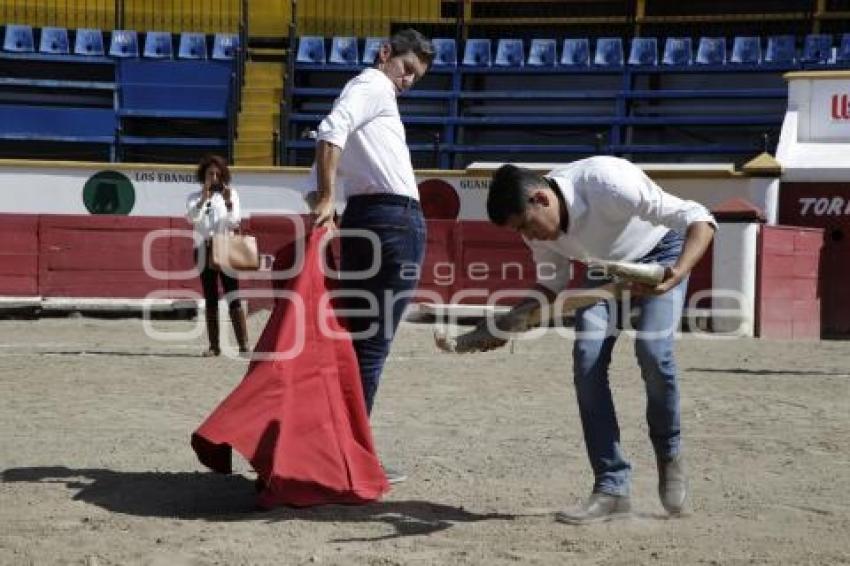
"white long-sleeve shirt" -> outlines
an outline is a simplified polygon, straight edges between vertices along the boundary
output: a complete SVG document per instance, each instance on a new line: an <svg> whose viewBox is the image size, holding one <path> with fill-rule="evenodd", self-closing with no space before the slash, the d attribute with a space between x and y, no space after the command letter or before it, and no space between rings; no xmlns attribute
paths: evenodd
<svg viewBox="0 0 850 566"><path fill-rule="evenodd" d="M342 149L338 171L346 197L363 194L390 193L403 195L418 200L419 196L403 124L399 113L395 89L389 78L380 70L369 67L348 82L334 103L332 110L319 125L316 139L330 143ZM316 174L314 165L312 175Z"/></svg>
<svg viewBox="0 0 850 566"><path fill-rule="evenodd" d="M192 223L197 234L204 240L208 240L215 234L225 234L238 227L241 219L240 203L237 191L231 187L231 210L228 211L221 193L214 192L208 202L202 202L203 192L197 191L190 194L187 199L187 217Z"/></svg>
<svg viewBox="0 0 850 566"><path fill-rule="evenodd" d="M556 292L565 289L571 277L570 259L636 260L649 253L670 230L685 234L689 225L700 220L717 226L713 217L704 206L696 202L681 199L665 192L638 167L627 160L606 156L599 156L577 161L552 171L546 176L554 181L564 197L569 219L567 231L554 241L526 240L533 253L535 265L547 264L545 268L538 267L538 283Z"/></svg>

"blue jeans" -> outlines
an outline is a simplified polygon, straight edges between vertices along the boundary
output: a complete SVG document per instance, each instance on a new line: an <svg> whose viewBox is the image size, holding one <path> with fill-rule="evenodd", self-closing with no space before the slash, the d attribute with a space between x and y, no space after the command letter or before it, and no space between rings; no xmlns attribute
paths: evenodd
<svg viewBox="0 0 850 566"><path fill-rule="evenodd" d="M345 297L343 303L349 312L348 327L353 336L353 343L358 359L367 411L371 412L385 361L389 353L391 343L404 311L418 283L425 249L426 227L421 208L417 201L399 195L380 194L349 197L340 225L343 232L341 240L341 288L347 291L365 292L374 302L365 297ZM378 245L365 238L348 234L344 231L356 229L369 231L377 237ZM376 265L377 271L365 278L352 278L352 272L363 272Z"/></svg>
<svg viewBox="0 0 850 566"><path fill-rule="evenodd" d="M606 301L576 312L576 338L573 349L574 381L586 448L595 478L594 491L617 495L628 495L630 486L631 466L622 453L619 428L610 389L608 372L613 348L619 332L618 317L629 318L629 313L623 313L618 303ZM687 279L663 295L636 299L633 304L640 310L636 323L636 354L647 396L646 415L651 441L658 457L672 457L680 451L680 419L679 390L674 352L674 339L681 315L687 284ZM671 230L649 253L638 261L642 263L655 262L671 266L681 253L684 238Z"/></svg>

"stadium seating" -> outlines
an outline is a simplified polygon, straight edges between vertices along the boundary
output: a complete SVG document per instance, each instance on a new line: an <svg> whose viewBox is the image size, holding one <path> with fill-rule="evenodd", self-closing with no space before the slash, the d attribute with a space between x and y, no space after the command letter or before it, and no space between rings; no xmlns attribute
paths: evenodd
<svg viewBox="0 0 850 566"><path fill-rule="evenodd" d="M450 38L433 38L432 43L435 53L433 64L435 66L453 66L457 65L457 50L455 40Z"/></svg>
<svg viewBox="0 0 850 566"><path fill-rule="evenodd" d="M832 56L832 36L827 34L810 34L805 37L801 56L800 60L805 63L815 63L824 64L829 62Z"/></svg>
<svg viewBox="0 0 850 566"><path fill-rule="evenodd" d="M795 37L790 35L785 35L781 36L770 36L767 40L767 47L764 62L769 63L783 63L781 64L793 63L796 59Z"/></svg>
<svg viewBox="0 0 850 566"><path fill-rule="evenodd" d="M491 66L491 41L488 39L469 39L466 41L463 61L463 65L472 66L482 66L487 67Z"/></svg>
<svg viewBox="0 0 850 566"><path fill-rule="evenodd" d="M178 58L183 59L207 59L207 51L206 36L202 33L195 33L185 32L180 34L180 41L178 51Z"/></svg>
<svg viewBox="0 0 850 566"><path fill-rule="evenodd" d="M234 51L238 44L238 36L234 34L227 34L219 33L214 36L212 59L221 61L224 60L230 60L234 58Z"/></svg>
<svg viewBox="0 0 850 566"><path fill-rule="evenodd" d="M42 53L55 54L69 54L69 43L67 29L58 27L45 27L41 29L41 35L39 51Z"/></svg>
<svg viewBox="0 0 850 566"><path fill-rule="evenodd" d="M78 28L76 34L74 52L76 55L95 56L104 56L104 51L103 37L101 30L90 28Z"/></svg>
<svg viewBox="0 0 850 566"><path fill-rule="evenodd" d="M169 153L169 148L188 148L196 152L214 148L219 151L226 150L230 128L231 65L227 63L198 60L144 60L122 59L120 63L119 107L120 133L118 138L121 156L125 160L147 159L153 146L159 155L166 155L173 160L174 153ZM198 155L189 152L187 159L196 159Z"/></svg>
<svg viewBox="0 0 850 566"><path fill-rule="evenodd" d="M657 39L653 37L637 37L632 40L630 53L628 61L630 65L657 65L658 59Z"/></svg>
<svg viewBox="0 0 850 566"><path fill-rule="evenodd" d="M0 105L0 121L3 125L1 136L5 139L65 141L74 142L113 143L116 129L115 116L113 109L29 106L22 105Z"/></svg>
<svg viewBox="0 0 850 566"><path fill-rule="evenodd" d="M173 47L171 34L167 32L149 31L146 34L143 56L147 58L164 59L171 59L173 56Z"/></svg>
<svg viewBox="0 0 850 566"><path fill-rule="evenodd" d="M138 39L135 30L114 30L112 33L109 55L118 58L131 58L139 56Z"/></svg>
<svg viewBox="0 0 850 566"><path fill-rule="evenodd" d="M692 64L693 59L691 38L687 37L669 37L666 39L662 63L666 65L675 65L679 66Z"/></svg>
<svg viewBox="0 0 850 566"><path fill-rule="evenodd" d="M299 40L298 48L296 56L297 63L324 64L326 61L326 56L324 38L317 36L302 36Z"/></svg>
<svg viewBox="0 0 850 566"><path fill-rule="evenodd" d="M495 65L500 66L520 67L524 65L524 59L525 61L523 42L522 40L513 38L509 39L503 38L498 41Z"/></svg>
<svg viewBox="0 0 850 566"><path fill-rule="evenodd" d="M37 142L43 147L58 146L57 154L63 155L61 147L67 149L69 144L73 144L74 152L81 153L85 147L100 148L100 159L114 160L116 135L116 119L114 110L109 108L65 107L52 107L2 104L0 108L0 141L17 144L19 151L24 151L28 145Z"/></svg>
<svg viewBox="0 0 850 566"><path fill-rule="evenodd" d="M701 37L698 46L696 64L713 65L723 65L726 61L726 41L725 37Z"/></svg>
<svg viewBox="0 0 850 566"><path fill-rule="evenodd" d="M600 66L617 67L623 65L624 56L622 39L618 37L601 37L597 39L594 64Z"/></svg>
<svg viewBox="0 0 850 566"><path fill-rule="evenodd" d="M379 51L381 47L388 39L384 37L368 37L365 41L363 53L361 62L367 65L371 65L375 63Z"/></svg>
<svg viewBox="0 0 850 566"><path fill-rule="evenodd" d="M4 50L10 52L34 52L34 44L33 31L31 26L10 24L6 26L6 30L3 47Z"/></svg>
<svg viewBox="0 0 850 566"><path fill-rule="evenodd" d="M733 43L733 48L730 63L747 64L758 64L762 62L761 41L759 37L745 36L735 36Z"/></svg>
<svg viewBox="0 0 850 566"><path fill-rule="evenodd" d="M846 62L850 61L850 33L842 34L840 44L837 49L836 56L836 62Z"/></svg>
<svg viewBox="0 0 850 566"><path fill-rule="evenodd" d="M582 66L587 66L589 63L589 42L587 38L568 38L564 40L560 64L563 66L571 66L575 65Z"/></svg>
<svg viewBox="0 0 850 566"><path fill-rule="evenodd" d="M554 66L556 63L556 41L553 39L542 39L534 38L531 42L527 64L531 66Z"/></svg>
<svg viewBox="0 0 850 566"><path fill-rule="evenodd" d="M358 46L358 41L356 37L341 37L337 36L332 39L330 55L328 62L334 64L356 65L359 61Z"/></svg>

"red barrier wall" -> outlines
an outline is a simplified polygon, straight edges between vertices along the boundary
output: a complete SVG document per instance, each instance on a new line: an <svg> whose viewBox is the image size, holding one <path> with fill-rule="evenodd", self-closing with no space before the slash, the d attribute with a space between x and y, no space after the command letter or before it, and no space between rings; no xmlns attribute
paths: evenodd
<svg viewBox="0 0 850 566"><path fill-rule="evenodd" d="M193 264L191 226L186 220L179 218L49 215L38 216L2 215L0 226L5 245L0 253L0 295L39 295L49 297L103 297L142 298L155 291L160 298L185 298L190 291L201 293L198 277L192 272ZM488 294L501 290L521 291L532 287L536 279L536 271L529 251L517 234L485 222L441 220L428 220L428 237L420 288L438 295L443 302L448 302L462 290L479 290L459 302L484 303ZM297 229L297 221L309 226L307 217L255 216L243 223L243 231L256 236L261 254L272 256L303 232ZM691 292L711 286L711 256L709 252L691 275ZM271 289L272 280L262 272L241 280L242 289ZM149 243L148 263L161 278L145 271L144 243L147 236ZM273 298L249 299L252 309L270 305ZM577 264L573 285L582 281L581 265ZM515 302L516 296L503 302Z"/></svg>
<svg viewBox="0 0 850 566"><path fill-rule="evenodd" d="M819 339L821 335L821 301L819 291L819 279L821 258L824 242L822 229L782 226L762 226L760 238L758 263L756 317L756 332L759 337L783 339Z"/></svg>
<svg viewBox="0 0 850 566"><path fill-rule="evenodd" d="M12 296L34 296L39 294L38 288L39 268L39 243L38 215L2 215L0 222L0 277L0 294Z"/></svg>
<svg viewBox="0 0 850 566"><path fill-rule="evenodd" d="M39 295L51 297L142 297L156 289L167 288L167 283L150 278L144 271L142 245L146 234L154 230L168 230L171 222L169 218L44 215L39 217ZM156 241L151 249L154 263L164 268L170 256L168 237Z"/></svg>
<svg viewBox="0 0 850 566"><path fill-rule="evenodd" d="M824 234L823 260L820 265L821 272L822 324L824 333L845 335L850 334L850 287L847 283L850 263L850 186L846 183L783 183L780 190L779 219L781 224L821 228Z"/></svg>

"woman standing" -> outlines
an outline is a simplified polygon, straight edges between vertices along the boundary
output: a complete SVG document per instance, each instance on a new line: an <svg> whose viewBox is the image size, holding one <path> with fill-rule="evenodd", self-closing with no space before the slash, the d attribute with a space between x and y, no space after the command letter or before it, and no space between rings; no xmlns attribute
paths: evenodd
<svg viewBox="0 0 850 566"><path fill-rule="evenodd" d="M195 176L203 189L189 195L187 203L187 216L193 225L196 235L194 254L195 264L199 269L206 307L206 319L209 347L201 356L208 357L220 355L218 304L219 298L218 283L219 279L229 302L229 312L240 353L247 353L247 326L245 314L238 296L238 280L222 271L211 268L209 263L213 235L226 234L239 227L241 218L238 194L230 185L231 175L225 159L217 155L207 155L201 159Z"/></svg>

